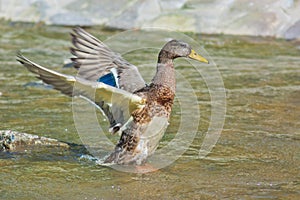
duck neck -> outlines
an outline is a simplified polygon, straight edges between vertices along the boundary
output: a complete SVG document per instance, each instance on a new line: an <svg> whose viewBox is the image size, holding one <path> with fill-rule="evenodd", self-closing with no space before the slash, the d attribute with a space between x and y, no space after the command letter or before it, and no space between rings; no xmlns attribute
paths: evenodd
<svg viewBox="0 0 300 200"><path fill-rule="evenodd" d="M175 73L173 61L172 59L163 58L159 57L157 66L157 70L155 75L153 79L152 78L152 83L156 85L161 85L169 88L175 93L176 82L175 77Z"/></svg>

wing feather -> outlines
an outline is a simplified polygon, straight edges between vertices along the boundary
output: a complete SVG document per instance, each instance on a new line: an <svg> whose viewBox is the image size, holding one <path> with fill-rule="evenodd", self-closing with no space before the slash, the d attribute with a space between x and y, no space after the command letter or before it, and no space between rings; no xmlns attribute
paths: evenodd
<svg viewBox="0 0 300 200"><path fill-rule="evenodd" d="M113 108L122 112L118 112L118 116L113 115L110 110L105 113L110 121L111 125L115 125L112 123L119 123L123 124L130 118L130 114L136 109L141 108L145 104L144 100L140 97L136 95L120 89L104 84L105 83L91 81L78 77L63 74L46 68L39 65L31 61L22 55L18 53L17 60L23 65L45 83L50 84L56 89L69 96L83 96L94 102L98 105L103 109L108 109L107 105L111 104L115 107Z"/></svg>
<svg viewBox="0 0 300 200"><path fill-rule="evenodd" d="M72 37L72 42L75 48L71 48L71 53L76 57L71 59L74 63L76 68L79 68L78 76L91 81L95 81L105 74L110 73L110 69L116 68L119 76L118 80L118 84L120 87L122 89L132 93L144 87L145 87L145 82L141 76L136 66L131 64L125 60L118 54L109 49L105 44L93 36L82 29L78 27L73 30Z"/></svg>

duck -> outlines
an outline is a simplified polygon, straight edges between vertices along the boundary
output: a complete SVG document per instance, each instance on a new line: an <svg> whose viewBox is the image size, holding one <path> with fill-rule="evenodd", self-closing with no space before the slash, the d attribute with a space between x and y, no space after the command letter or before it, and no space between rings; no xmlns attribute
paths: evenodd
<svg viewBox="0 0 300 200"><path fill-rule="evenodd" d="M175 95L176 86L174 60L181 57L196 60L208 64L208 60L199 54L186 42L172 39L165 44L159 52L157 61L156 72L150 84L146 83L139 72L138 68L124 59L121 55L113 51L104 43L80 27L77 27L70 33L73 46L69 49L73 56L71 59L73 65L78 71L77 76L67 75L41 66L30 60L18 52L17 59L21 64L45 83L52 85L53 88L70 97L83 97L94 103L106 116L110 125L109 131L113 134L120 133L120 139L116 144L114 150L103 159L103 163L122 165L142 165L146 162L148 157L154 153L165 131L168 126Z"/></svg>

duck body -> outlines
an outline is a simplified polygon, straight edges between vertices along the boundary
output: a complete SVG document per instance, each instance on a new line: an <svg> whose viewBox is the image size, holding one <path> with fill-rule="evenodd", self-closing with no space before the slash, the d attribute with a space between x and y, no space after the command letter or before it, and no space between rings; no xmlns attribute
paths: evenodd
<svg viewBox="0 0 300 200"><path fill-rule="evenodd" d="M46 83L53 85L54 88L70 96L77 96L81 95L93 102L102 110L107 117L110 123L110 132L114 133L119 132L121 136L113 152L103 159L104 164L117 164L126 165L130 164L139 165L144 164L148 157L154 153L168 125L175 95L176 84L175 79L175 72L173 60L179 57L187 57L208 63L208 61L193 51L189 45L183 42L175 40L169 41L161 50L158 56L158 61L156 69L156 73L150 84L147 86L135 66L130 64L117 54L113 52L101 42L80 28L77 28L72 35L72 41L75 48L71 48L71 53L76 57L71 59L73 60L75 67L79 69L77 77L61 74L38 65L19 54L17 60ZM92 94L86 91L91 91L91 88L96 88L96 94ZM112 96L119 96L118 101L112 101ZM127 107L122 104L123 101L128 102ZM74 87L77 83L80 87Z"/></svg>
<svg viewBox="0 0 300 200"><path fill-rule="evenodd" d="M160 85L150 84L150 86L137 93L138 95L143 97L146 101L145 106L141 109L135 110L132 114L132 121L126 125L125 130L122 131L120 139L114 151L105 161L109 163L124 164L135 164L140 165L145 162L147 157L151 155L156 149L168 125L168 120L170 116L171 111L175 94L170 88ZM163 124L161 124L156 128L154 133L149 133L145 135L146 130L151 126L157 126L158 124L152 121L155 119L160 119L166 119Z"/></svg>
<svg viewBox="0 0 300 200"><path fill-rule="evenodd" d="M146 100L145 106L141 109L135 110L132 114L132 121L127 125L126 129L122 131L120 140L116 146L114 152L106 158L105 162L109 163L126 164L134 164L141 165L146 161L147 157L154 153L169 123L168 122L172 108L175 95L175 72L172 59L161 60L159 56L157 67L157 71L150 85L134 92L137 95ZM149 126L155 126L158 124L152 123L154 119L158 119L156 118L166 119L163 124L160 124L155 133L151 133L145 137L145 133Z"/></svg>

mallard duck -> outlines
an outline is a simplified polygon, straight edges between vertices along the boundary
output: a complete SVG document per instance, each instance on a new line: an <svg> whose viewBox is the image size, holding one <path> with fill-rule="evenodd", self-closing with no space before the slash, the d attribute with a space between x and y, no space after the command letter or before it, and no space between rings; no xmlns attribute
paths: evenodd
<svg viewBox="0 0 300 200"><path fill-rule="evenodd" d="M128 164L139 165L144 164L146 160L157 148L159 141L162 137L167 126L171 111L175 94L175 72L173 60L180 57L185 57L197 60L208 64L208 60L198 54L185 42L176 40L172 40L166 43L159 52L156 73L150 84L146 84L139 72L137 67L129 63L118 54L114 52L102 42L79 27L74 29L71 34L73 46L70 52L75 56L71 59L76 69L79 69L77 76L66 75L43 67L31 61L19 53L17 56L17 60L44 82L51 85L56 89L69 96L83 96L98 105L108 118L110 125L109 131L113 133L119 132L121 136L113 152L104 159L104 163L117 164ZM160 123L159 128L149 129L150 124L155 125L155 121ZM128 105L125 109L123 101L127 101Z"/></svg>

